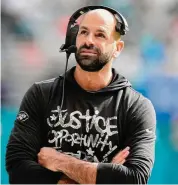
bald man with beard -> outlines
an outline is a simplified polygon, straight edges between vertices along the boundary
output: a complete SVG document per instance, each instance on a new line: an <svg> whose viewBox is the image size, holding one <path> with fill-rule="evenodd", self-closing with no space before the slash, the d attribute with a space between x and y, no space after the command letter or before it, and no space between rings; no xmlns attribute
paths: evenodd
<svg viewBox="0 0 178 185"><path fill-rule="evenodd" d="M112 67L114 59L118 57L124 47L124 43L121 39L119 33L115 31L116 20L113 14L106 10L102 9L96 9L88 12L83 16L79 25L79 30L76 39L77 52L75 54L77 64L67 72L66 77L64 104L61 111L59 106L60 98L60 87L59 85L61 78L35 83L27 92L23 100L12 133L7 147L6 164L11 183L46 183L73 184L77 183L82 184L146 184L150 176L154 161L155 133L156 123L155 112L151 102L141 94L132 89L131 85L127 79L119 74ZM45 99L49 100L49 96L51 104L48 109L46 118L44 112ZM47 134L53 123L52 137L48 138Z"/></svg>

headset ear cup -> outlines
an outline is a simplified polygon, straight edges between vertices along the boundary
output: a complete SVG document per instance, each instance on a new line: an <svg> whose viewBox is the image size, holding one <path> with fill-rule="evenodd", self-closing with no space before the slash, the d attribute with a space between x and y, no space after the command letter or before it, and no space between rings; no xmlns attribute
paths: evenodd
<svg viewBox="0 0 178 185"><path fill-rule="evenodd" d="M125 35L126 33L126 29L124 24L121 24L121 28L120 32L121 30L121 35Z"/></svg>
<svg viewBox="0 0 178 185"><path fill-rule="evenodd" d="M75 45L76 41L76 37L79 29L79 25L76 25L71 28L69 27L71 27L69 24L66 35L65 44L61 46L61 48L62 50L67 49L71 46L74 45Z"/></svg>
<svg viewBox="0 0 178 185"><path fill-rule="evenodd" d="M71 45L76 45L76 39L79 29L79 25L76 25L70 29L71 38L70 42L71 40Z"/></svg>

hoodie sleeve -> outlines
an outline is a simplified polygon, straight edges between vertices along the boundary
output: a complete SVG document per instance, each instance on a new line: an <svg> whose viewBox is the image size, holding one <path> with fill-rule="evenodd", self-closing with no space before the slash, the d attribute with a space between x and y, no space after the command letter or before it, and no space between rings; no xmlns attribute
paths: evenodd
<svg viewBox="0 0 178 185"><path fill-rule="evenodd" d="M155 140L156 136L155 137L156 125L156 117L154 109L151 102L147 99L141 96L129 109L127 115L127 122L126 135L127 135L125 140L124 147L128 146L131 148L130 153L124 165L115 164L107 163L99 163L97 170L97 176L96 183L99 184L145 184L147 183L150 176L154 161Z"/></svg>
<svg viewBox="0 0 178 185"><path fill-rule="evenodd" d="M6 158L6 168L9 175L9 182L13 184L51 184L56 183L60 178L61 174L53 172L41 166L37 162L37 155L40 150L42 146L42 138L43 128L40 126L43 122L42 116L43 108L40 104L42 99L36 84L34 84L27 92L24 97L21 104L15 123L14 127L12 131L7 145Z"/></svg>

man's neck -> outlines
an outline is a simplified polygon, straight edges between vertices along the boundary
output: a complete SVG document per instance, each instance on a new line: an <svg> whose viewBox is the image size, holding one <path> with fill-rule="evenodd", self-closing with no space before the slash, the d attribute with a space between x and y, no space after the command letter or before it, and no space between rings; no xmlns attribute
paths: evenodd
<svg viewBox="0 0 178 185"><path fill-rule="evenodd" d="M105 87L111 82L112 78L112 70L111 65L109 62L103 69L98 72L88 72L81 69L79 65L77 65L74 73L74 77L77 82L80 86L82 88L85 90L90 91L97 91Z"/></svg>

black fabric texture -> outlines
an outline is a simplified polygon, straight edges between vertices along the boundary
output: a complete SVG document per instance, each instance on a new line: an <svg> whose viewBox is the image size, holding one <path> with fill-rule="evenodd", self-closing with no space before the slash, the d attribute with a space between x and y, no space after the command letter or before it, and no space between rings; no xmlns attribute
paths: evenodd
<svg viewBox="0 0 178 185"><path fill-rule="evenodd" d="M23 99L12 131L8 142L6 156L6 168L9 175L9 182L15 184L55 184L60 180L62 173L58 172L53 172L39 165L37 161L37 155L41 148L45 146L50 147L55 147L57 151L66 153L82 160L98 163L96 184L146 184L150 176L154 161L154 153L156 125L156 118L154 109L152 103L146 98L132 88L130 82L113 69L113 78L110 84L106 87L98 91L84 91L74 79L74 74L75 66L66 73L66 77L63 109L61 111L62 86L63 76L33 84L26 93ZM126 146L130 146L130 153L124 165L114 164L111 163L113 157Z"/></svg>

